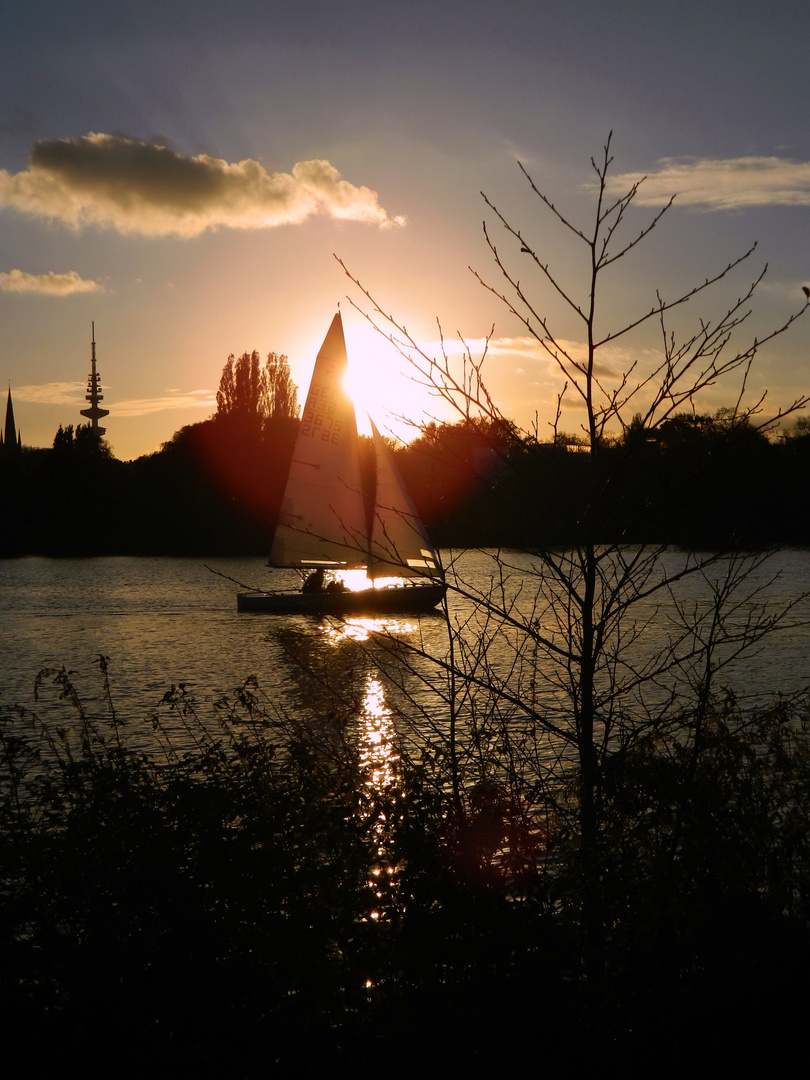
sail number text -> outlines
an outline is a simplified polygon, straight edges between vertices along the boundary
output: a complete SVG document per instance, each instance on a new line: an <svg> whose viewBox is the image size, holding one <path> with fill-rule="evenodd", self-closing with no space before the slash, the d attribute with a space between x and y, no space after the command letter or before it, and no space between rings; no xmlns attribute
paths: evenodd
<svg viewBox="0 0 810 1080"><path fill-rule="evenodd" d="M342 427L342 420L336 416L337 411L334 391L330 388L322 386L318 387L312 386L310 390L302 418L300 432L301 436L319 438L323 441L335 444L339 443Z"/></svg>

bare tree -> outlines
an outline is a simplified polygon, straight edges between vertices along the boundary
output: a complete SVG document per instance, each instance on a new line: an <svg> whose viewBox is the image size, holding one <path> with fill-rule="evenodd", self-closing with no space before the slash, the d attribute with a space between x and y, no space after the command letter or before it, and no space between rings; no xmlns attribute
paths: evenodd
<svg viewBox="0 0 810 1080"><path fill-rule="evenodd" d="M701 733L720 680L728 666L780 625L795 601L775 607L769 600L761 555L732 550L705 555L672 551L661 545L629 547L599 541L606 505L616 499L616 456L604 452L611 433L633 432L623 445L628 455L669 418L694 409L702 390L728 382L733 405L723 418L765 428L808 404L809 397L798 398L767 421L761 417L763 398L747 399L749 370L761 348L782 335L807 310L807 303L764 337L741 340L764 269L718 318L697 318L694 328L679 338L669 325L670 314L707 297L714 288L748 265L755 245L695 286L669 300L657 293L653 302L610 331L601 330L607 273L648 238L672 204L672 199L643 226L634 228L629 218L640 183L613 197L609 174L612 160L609 137L602 158L591 162L595 178L594 214L589 225L579 227L538 187L522 164L520 168L543 210L588 257L589 268L580 293L568 288L541 257L524 229L518 228L484 195L485 202L510 243L510 255L502 254L486 222L483 231L502 281L498 287L475 275L527 329L557 366L562 384L552 425L556 444L564 394L575 394L584 410L587 450L587 490L577 546L568 551L542 550L492 554L488 586L465 571L465 555L451 560L448 571L453 597L448 613L454 648L440 664L452 677L452 730L461 707L475 730L470 746L491 745L490 768L523 775L557 775L561 765L576 767L576 812L583 867L583 920L589 964L598 966L601 926L599 845L605 774L610 761L640 739L677 731L678 745L690 744L695 761L702 751ZM412 361L415 377L464 417L479 416L498 424L505 422L486 387L482 371L487 352L477 359L468 350L458 365L446 351L430 356L350 273L370 306L364 315ZM611 381L601 373L600 350L657 322L661 338L659 360L645 370L635 361ZM559 302L580 322L582 346L574 350L543 310L548 301ZM530 259L545 286L535 299L509 264L513 252L524 273ZM537 430L523 433L526 448L536 445ZM454 769L461 767L459 747L453 746Z"/></svg>

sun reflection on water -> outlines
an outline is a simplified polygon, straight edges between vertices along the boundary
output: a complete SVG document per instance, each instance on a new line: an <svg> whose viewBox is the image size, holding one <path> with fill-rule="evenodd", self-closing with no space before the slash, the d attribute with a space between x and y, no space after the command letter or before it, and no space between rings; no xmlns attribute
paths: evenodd
<svg viewBox="0 0 810 1080"><path fill-rule="evenodd" d="M390 710L386 704L383 686L379 680L368 674L360 719L359 745L361 765L366 775L365 786L371 789L373 794L384 795L389 792L396 781L396 763L399 759L394 747L395 731Z"/></svg>
<svg viewBox="0 0 810 1080"><path fill-rule="evenodd" d="M394 711L386 700L386 689L377 654L377 643L389 654L397 637L419 632L419 623L411 618L351 617L344 619L324 619L317 629L330 654L333 649L336 657L353 658L355 663L344 672L358 689L345 730L355 747L362 775L361 811L368 824L373 854L368 880L371 902L363 920L375 923L385 922L389 912L396 906L399 883L392 838L395 816L402 798L398 737L394 719Z"/></svg>
<svg viewBox="0 0 810 1080"><path fill-rule="evenodd" d="M391 806L391 797L395 795L399 778L397 764L399 760L395 744L395 731L391 711L386 703L383 684L371 672L367 676L359 723L358 737L360 762L365 778L364 783L369 799L369 814L373 817L372 828L377 856L368 883L376 903L368 918L375 922L383 917L386 898L396 887L396 870L388 855L387 835L390 826L383 805Z"/></svg>
<svg viewBox="0 0 810 1080"><path fill-rule="evenodd" d="M340 645L347 641L351 641L362 644L368 641L373 634L399 635L412 632L418 629L417 623L401 618L393 618L351 617L338 622L324 622L320 628L329 644Z"/></svg>

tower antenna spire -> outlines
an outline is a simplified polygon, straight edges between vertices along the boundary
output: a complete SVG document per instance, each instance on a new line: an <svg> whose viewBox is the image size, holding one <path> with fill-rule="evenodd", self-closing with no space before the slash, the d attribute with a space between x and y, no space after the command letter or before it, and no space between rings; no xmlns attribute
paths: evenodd
<svg viewBox="0 0 810 1080"><path fill-rule="evenodd" d="M109 414L109 410L104 409L99 406L99 402L103 400L100 379L96 366L96 349L94 321L91 321L91 370L88 380L86 399L90 404L90 408L80 410L81 415L86 417L90 420L93 433L100 438L105 434L106 428L100 427L98 421Z"/></svg>

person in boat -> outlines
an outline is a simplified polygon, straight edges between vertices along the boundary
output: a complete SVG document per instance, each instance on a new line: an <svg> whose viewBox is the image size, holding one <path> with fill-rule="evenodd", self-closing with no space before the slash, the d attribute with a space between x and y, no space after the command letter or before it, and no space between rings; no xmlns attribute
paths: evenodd
<svg viewBox="0 0 810 1080"><path fill-rule="evenodd" d="M323 568L318 568L306 578L302 586L302 592L307 593L317 593L325 591L325 573Z"/></svg>

